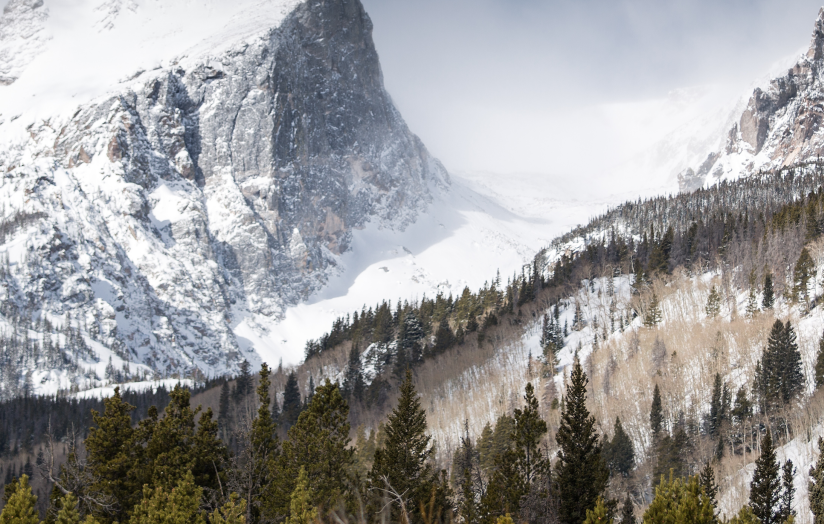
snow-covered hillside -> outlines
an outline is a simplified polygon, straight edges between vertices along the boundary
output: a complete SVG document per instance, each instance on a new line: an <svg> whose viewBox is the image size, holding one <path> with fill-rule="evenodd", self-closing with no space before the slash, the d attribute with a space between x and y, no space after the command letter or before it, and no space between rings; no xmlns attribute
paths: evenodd
<svg viewBox="0 0 824 524"><path fill-rule="evenodd" d="M28 374L48 373L54 365L43 355L47 332L71 325L87 347L93 341L111 349L124 362L143 364L159 375L200 373L211 375L234 371L242 360L261 361L254 343L264 330L258 326L282 319L285 311L324 287L352 243L352 231L365 226L403 230L449 181L445 170L409 130L384 89L370 19L357 0L322 2L272 1L202 2L15 0L3 11L0 56L0 201L3 316L13 327L1 356L10 392L25 386ZM70 364L73 386L93 387L96 380L78 345L58 348L60 358ZM41 334L20 345L21 335L31 328Z"/></svg>

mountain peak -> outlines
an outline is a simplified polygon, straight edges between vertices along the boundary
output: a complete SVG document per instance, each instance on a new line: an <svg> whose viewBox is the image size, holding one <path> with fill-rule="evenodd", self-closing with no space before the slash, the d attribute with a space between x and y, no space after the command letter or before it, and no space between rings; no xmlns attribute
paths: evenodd
<svg viewBox="0 0 824 524"><path fill-rule="evenodd" d="M824 57L824 7L821 7L816 21L814 27L811 40L810 49L808 50L807 57L814 60L820 59Z"/></svg>

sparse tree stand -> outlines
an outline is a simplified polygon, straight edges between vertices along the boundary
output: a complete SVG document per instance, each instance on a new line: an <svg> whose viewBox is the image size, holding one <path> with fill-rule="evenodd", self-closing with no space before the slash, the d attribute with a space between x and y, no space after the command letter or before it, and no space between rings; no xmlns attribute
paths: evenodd
<svg viewBox="0 0 824 524"><path fill-rule="evenodd" d="M600 439L595 430L595 420L586 407L586 388L588 381L579 361L576 357L573 366L570 385L561 415L561 423L556 435L556 440L560 448L558 455L559 459L556 468L557 485L560 498L560 520L565 523L576 524L582 523L586 518L586 511L594 508L599 497L603 496L608 483L609 471L602 457Z"/></svg>

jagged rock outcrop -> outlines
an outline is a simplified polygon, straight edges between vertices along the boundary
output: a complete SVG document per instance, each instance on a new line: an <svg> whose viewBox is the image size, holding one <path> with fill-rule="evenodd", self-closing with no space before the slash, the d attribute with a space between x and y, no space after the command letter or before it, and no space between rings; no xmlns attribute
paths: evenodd
<svg viewBox="0 0 824 524"><path fill-rule="evenodd" d="M372 23L358 0L312 0L298 4L279 27L230 47L230 51L139 75L131 88L81 108L67 122L43 121L29 128L29 139L0 151L5 241L0 250L8 259L0 284L6 318L48 318L57 324L68 311L80 326L125 359L144 363L159 371L219 373L233 370L245 358L255 359L253 341L237 334L239 324L254 331L323 286L339 255L348 249L352 230L373 219L395 228L410 223L430 198L433 189L448 184L448 174L407 127L384 88L378 56L371 37ZM44 381L50 376L34 358L20 369L39 369Z"/></svg>
<svg viewBox="0 0 824 524"><path fill-rule="evenodd" d="M824 8L822 8L816 21L809 49L785 75L772 79L767 87L755 89L738 122L730 129L724 150L711 153L703 164L687 170L678 177L682 190L689 190L724 179L732 179L765 170L816 160L824 151L824 66Z"/></svg>

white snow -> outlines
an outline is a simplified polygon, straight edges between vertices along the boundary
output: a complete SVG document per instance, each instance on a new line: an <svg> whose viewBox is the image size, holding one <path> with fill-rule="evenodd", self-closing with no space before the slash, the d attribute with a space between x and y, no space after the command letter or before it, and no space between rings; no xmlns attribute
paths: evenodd
<svg viewBox="0 0 824 524"><path fill-rule="evenodd" d="M293 0L48 0L39 9L48 11L44 21L29 13L22 14L4 30L0 21L0 73L19 77L10 85L0 85L0 138L17 137L21 131L34 122L68 117L81 105L132 82L142 82L141 75L163 67L178 65L185 69L191 59L220 55L228 49L260 36L280 23L301 1ZM219 70L220 63L212 65Z"/></svg>
<svg viewBox="0 0 824 524"><path fill-rule="evenodd" d="M187 379L160 379L162 380L132 382L116 384L110 384L106 386L90 389L76 393L72 396L79 399L100 398L111 397L114 393L115 388L119 387L122 392L126 391L139 392L151 390L154 392L161 387L171 390L179 384L190 388L194 386L194 381Z"/></svg>

